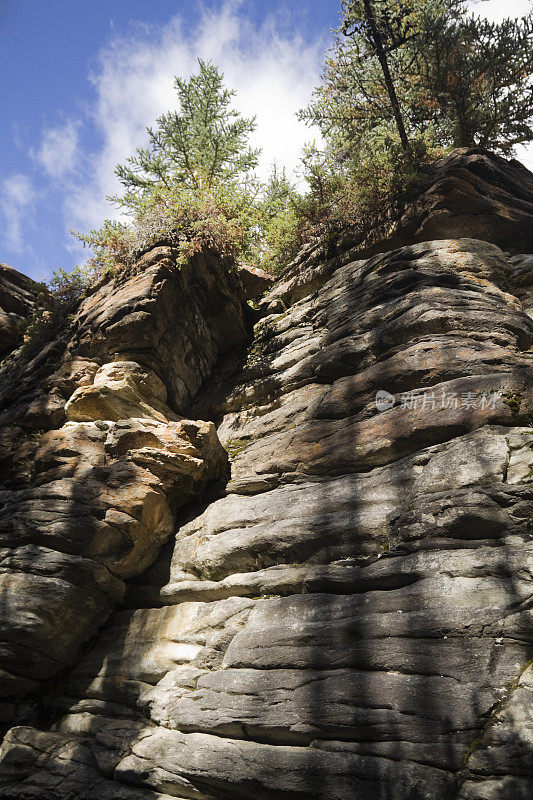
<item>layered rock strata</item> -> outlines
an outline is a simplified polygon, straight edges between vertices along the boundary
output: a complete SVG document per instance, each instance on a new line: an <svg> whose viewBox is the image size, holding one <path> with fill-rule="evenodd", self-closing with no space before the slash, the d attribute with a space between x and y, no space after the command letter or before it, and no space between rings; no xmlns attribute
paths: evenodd
<svg viewBox="0 0 533 800"><path fill-rule="evenodd" d="M38 288L36 284L30 279L16 270L4 264L0 264L0 359L12 351L20 341L22 337L21 325L32 312Z"/></svg>
<svg viewBox="0 0 533 800"><path fill-rule="evenodd" d="M0 718L5 722L26 716L34 706L36 695L44 693L80 657L81 647L92 638L124 595L125 579L143 572L154 560L160 547L174 531L176 510L198 498L208 483L225 476L228 461L212 422L188 420L177 412L206 376L227 344L246 336L237 284L217 260L199 259L181 272L175 267L172 250L160 246L128 273L103 282L82 305L65 342L53 341L28 365L22 357L4 363L5 393L17 383L24 391L18 403L7 405L3 414L4 489L0 494L0 653L1 685ZM216 286L218 306L211 305L210 291ZM172 336L166 327L174 314ZM159 364L159 347L167 360ZM227 302L224 306L224 284L228 287ZM167 377L168 389L160 376Z"/></svg>
<svg viewBox="0 0 533 800"><path fill-rule="evenodd" d="M89 459L104 451L110 468L145 469L163 484L170 468L175 488L157 489L167 497L182 490L169 456L177 438L206 431L211 455L198 459L204 472L220 457L211 422L231 459L231 476L215 495L179 510L175 532L149 568L142 558L165 539L152 529L126 557L137 566L116 576L120 541L104 537L112 552L96 561L116 581L128 577L123 602L49 693L39 720L10 728L1 747L0 797L53 800L108 798L227 800L368 800L526 800L532 793L531 649L533 454L529 256L508 253L486 240L459 237L417 243L364 259L349 251L326 263L311 251L265 295L250 345L230 351L204 386L207 374L186 383L193 405L179 406L181 385L167 363L156 369L155 352L138 346L132 318L129 342L115 359L104 357L81 389L74 380L63 412L71 420L45 436L64 437L80 427L94 432ZM93 331L75 334L80 359L92 357L105 340L93 315ZM114 513L131 514L122 482L112 498ZM166 434L163 459L145 455ZM142 404L143 420L117 418ZM181 411L206 423L185 423L173 417ZM244 328L240 321L229 339L237 345ZM44 452L35 462L50 469ZM69 440L63 452L67 461L73 448ZM500 170L501 160L486 158Z"/></svg>

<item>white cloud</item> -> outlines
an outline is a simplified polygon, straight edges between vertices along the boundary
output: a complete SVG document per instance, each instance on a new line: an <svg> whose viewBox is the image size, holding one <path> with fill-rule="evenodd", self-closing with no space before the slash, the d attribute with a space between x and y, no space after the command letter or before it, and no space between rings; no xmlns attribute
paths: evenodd
<svg viewBox="0 0 533 800"><path fill-rule="evenodd" d="M15 173L2 181L0 191L0 207L4 220L4 228L3 232L6 245L15 252L23 252L26 248L23 236L23 231L33 203L37 196L30 180L25 174Z"/></svg>
<svg viewBox="0 0 533 800"><path fill-rule="evenodd" d="M244 4L232 1L216 11L205 11L194 31L185 31L183 21L178 15L162 28L138 25L128 37L115 38L103 49L91 77L97 95L91 118L103 143L100 150L91 157L90 180L77 181L72 187L65 210L70 225L85 228L100 224L104 216L113 216L113 210L103 199L119 189L113 168L146 142L145 127L154 123L157 116L176 105L173 75L187 77L197 69L197 58L210 59L224 72L226 85L237 90L235 105L246 116L257 115L257 129L253 135L252 144L263 149L259 172L264 177L274 159L291 171L298 165L302 144L320 135L297 120L294 112L308 103L314 86L318 80L325 50L329 43L329 32L325 30L323 39L308 42L281 26L279 17L256 27L246 15Z"/></svg>
<svg viewBox="0 0 533 800"><path fill-rule="evenodd" d="M332 44L329 30L313 41L306 41L284 24L279 12L258 27L246 13L246 2L230 0L216 10L204 10L192 32L181 16L175 16L164 27L137 23L127 36L114 36L100 53L90 77L95 93L95 102L88 115L102 146L86 156L83 170L74 175L67 174L74 160L76 127L55 128L44 141L40 152L43 165L52 173L63 164L67 194L64 210L67 226L84 230L100 225L105 217L120 218L120 214L104 198L121 190L113 171L114 167L146 142L145 126L153 124L157 116L176 105L173 75L187 77L197 69L197 58L211 59L224 73L226 85L237 90L235 105L246 116L257 114L257 128L251 144L264 150L258 172L265 177L274 159L292 173L299 163L302 145L313 138L320 139L318 129L310 129L296 118L295 112L309 102L314 86L318 83L325 51ZM529 0L490 0L470 4L476 12L496 20L505 16L525 13L530 5ZM61 135L71 146L72 161L61 161ZM533 168L533 147L520 148L519 158ZM79 254L78 246L71 243L69 249Z"/></svg>
<svg viewBox="0 0 533 800"><path fill-rule="evenodd" d="M486 17L492 21L498 22L505 18L512 17L510 18L521 17L528 13L531 9L531 0L476 0L466 3L472 11L478 15Z"/></svg>
<svg viewBox="0 0 533 800"><path fill-rule="evenodd" d="M44 133L40 149L32 155L50 177L60 179L72 172L76 164L78 152L78 131L77 126L71 120L57 127L47 129Z"/></svg>
<svg viewBox="0 0 533 800"><path fill-rule="evenodd" d="M533 172L533 144L530 143L526 145L521 145L516 147L516 158L522 163L531 171Z"/></svg>

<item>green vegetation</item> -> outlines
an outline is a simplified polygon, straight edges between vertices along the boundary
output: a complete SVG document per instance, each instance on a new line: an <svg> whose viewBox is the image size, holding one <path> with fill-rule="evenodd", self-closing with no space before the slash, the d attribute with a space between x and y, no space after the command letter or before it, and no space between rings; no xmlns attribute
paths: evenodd
<svg viewBox="0 0 533 800"><path fill-rule="evenodd" d="M512 415L519 415L523 398L518 392L509 392L503 395L503 402L510 408Z"/></svg>
<svg viewBox="0 0 533 800"><path fill-rule="evenodd" d="M229 108L235 92L224 88L222 74L211 63L199 60L200 71L186 82L175 76L175 88L177 92L180 110L167 113L158 118L156 131L148 127L150 146L146 149L138 149L135 156L128 158L125 165L117 165L116 174L127 190L126 194L112 199L129 209L137 210L138 200L162 186L167 190L178 189L209 190L222 183L237 184L242 176L246 177L257 164L259 152L248 147L248 136L255 128L255 118L245 119L236 111Z"/></svg>
<svg viewBox="0 0 533 800"><path fill-rule="evenodd" d="M81 298L95 277L94 270L90 267L77 267L69 273L62 269L53 272L52 278L46 283L39 284L35 298L35 311L22 323L23 339L23 353L31 357L41 345L69 323L76 308Z"/></svg>
<svg viewBox="0 0 533 800"><path fill-rule="evenodd" d="M317 123L336 151L344 147L350 157L368 148L368 136L373 143L396 137L407 151L416 140L438 147L480 146L511 155L514 145L533 139L533 12L521 20L508 19L497 25L470 14L465 3L458 0L406 0L400 4L392 0L342 0L343 21L336 33L334 47L326 59L322 84L315 90L315 101L300 113L302 118Z"/></svg>
<svg viewBox="0 0 533 800"><path fill-rule="evenodd" d="M76 237L94 251L90 264L97 270L120 268L153 243L165 239L179 248L178 264L184 263L199 250L212 249L233 259L243 258L252 263L261 263L285 247L285 230L289 224L287 206L291 189L286 178L275 170L266 185L262 186L253 173L260 152L248 146L248 138L255 128L255 119L243 117L230 106L235 93L224 87L222 74L211 63L199 60L199 73L186 81L176 77L175 84L180 111L171 111L158 118L155 130L148 127L149 144L116 168L116 173L126 190L124 194L109 199L120 206L132 220L129 225L107 221L102 228Z"/></svg>
<svg viewBox="0 0 533 800"><path fill-rule="evenodd" d="M200 251L214 249L230 265L238 261L274 271L288 264L305 242L322 242L326 256L334 253L339 234L352 231L360 241L372 229L397 219L427 174L427 165L454 147L478 145L511 156L516 145L533 139L533 12L520 20L508 19L496 25L471 14L462 0L342 0L342 18L312 103L298 113L301 119L320 128L325 143L322 150L309 143L302 155L301 175L308 187L304 193L298 192L285 172L274 165L270 178L262 184L254 173L260 152L249 145L256 118L245 118L231 107L235 93L225 87L222 73L212 63L199 60L199 72L186 80L176 76L177 108L162 115L148 132L148 144L115 168L125 193L109 198L126 214L123 222L106 221L100 229L74 235L93 252L83 273L77 269L69 276L62 271L60 285L43 287L43 313L29 321L27 337L34 338L69 314L87 281L107 272L120 271L156 242L166 242L176 247L178 267Z"/></svg>
<svg viewBox="0 0 533 800"><path fill-rule="evenodd" d="M257 227L257 236L253 239L252 244L245 256L247 262L272 272L289 263L305 240L301 227L298 206L300 196L287 177L284 169L280 171L275 163L268 180L262 188L262 192L258 202Z"/></svg>
<svg viewBox="0 0 533 800"><path fill-rule="evenodd" d="M231 461L243 450L249 445L251 441L251 437L244 437L240 438L229 439L226 445L226 449Z"/></svg>
<svg viewBox="0 0 533 800"><path fill-rule="evenodd" d="M407 201L425 176L420 167L440 153L423 147L420 142L413 143L411 151L407 153L403 150L398 139L393 135L382 138L377 134L376 142L369 136L366 141L364 150L354 157L329 145L322 153L314 145L306 148L302 161L305 176L311 191L294 202L297 221L297 240L303 242L317 239L327 244L334 241L342 231L352 231L362 236L372 228L398 218Z"/></svg>
<svg viewBox="0 0 533 800"><path fill-rule="evenodd" d="M457 0L406 0L399 5L395 0L343 0L343 21L336 32L334 45L325 62L321 85L316 88L314 101L299 113L302 119L319 126L327 144L324 153L312 153L310 191L306 201L311 230L320 231L325 220L331 228L364 228L397 216L409 195L424 176L424 166L453 147L478 145L510 156L515 145L533 139L533 15L496 24L469 14L466 4Z"/></svg>

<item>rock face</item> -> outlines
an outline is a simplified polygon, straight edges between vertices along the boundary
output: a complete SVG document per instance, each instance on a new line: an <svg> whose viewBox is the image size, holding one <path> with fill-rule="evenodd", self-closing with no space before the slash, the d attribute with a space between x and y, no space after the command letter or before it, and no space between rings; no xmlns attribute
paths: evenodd
<svg viewBox="0 0 533 800"><path fill-rule="evenodd" d="M5 264L0 264L0 359L13 350L21 339L20 324L32 311L36 286L30 279Z"/></svg>
<svg viewBox="0 0 533 800"><path fill-rule="evenodd" d="M59 360L39 380L62 401L28 399L9 419L18 431L49 408L48 427L32 452L33 470L24 487L20 459L12 457L1 526L6 549L1 657L9 689L5 717L16 720L1 745L0 798L262 800L525 800L533 795L531 694L533 464L530 255L509 253L461 225L457 236L407 245L363 259L348 251L325 263L312 250L262 298L260 318L243 352L245 329L236 283L219 269L221 304L212 306L217 289L203 260L178 273L154 251L136 271L99 288L83 306ZM229 455L232 473L200 502L193 500L201 487L224 472L221 440ZM482 156L494 171L504 171L501 160ZM523 231L523 217L514 220L517 242ZM508 175L522 174L511 162Z"/></svg>
<svg viewBox="0 0 533 800"><path fill-rule="evenodd" d="M492 242L513 253L530 253L533 248L533 175L519 162L506 160L487 153L482 150L464 148L456 150L436 163L429 171L428 180L419 197L407 210L398 224L397 234L403 241L423 241L448 237L466 236Z"/></svg>
<svg viewBox="0 0 533 800"><path fill-rule="evenodd" d="M253 300L259 297L263 294L270 288L274 281L273 277L268 273L261 269L243 265L238 268L238 275L241 282L246 300Z"/></svg>
<svg viewBox="0 0 533 800"><path fill-rule="evenodd" d="M294 266L276 288L275 296L289 304L321 286L327 273L331 274L342 263L388 251L417 242L463 237L474 238L493 243L519 258L533 251L533 174L517 161L509 161L475 148L461 148L454 151L428 168L428 178L419 190L419 196L409 204L400 219L392 224L381 226L365 236L348 233L341 237L337 246L339 258L331 258L324 264L323 245L307 245L295 260ZM519 288L520 282L514 284L514 288Z"/></svg>
<svg viewBox="0 0 533 800"><path fill-rule="evenodd" d="M141 260L134 270L100 286L82 305L66 342L52 342L29 365L22 359L5 363L3 388L7 399L16 385L22 389L20 402L6 405L2 420L4 484L0 497L0 596L3 610L0 621L1 719L6 722L26 715L37 691L42 692L79 657L81 646L95 634L124 593L124 580L145 571L175 528L175 510L197 498L209 482L224 477L228 459L211 421L190 421L177 412L208 374L223 348L246 337L242 305L234 279L213 259L198 259L180 272L173 265L173 252L160 247ZM219 305L211 307L211 293L216 285L220 295ZM166 363L158 364L158 348L162 348Z"/></svg>

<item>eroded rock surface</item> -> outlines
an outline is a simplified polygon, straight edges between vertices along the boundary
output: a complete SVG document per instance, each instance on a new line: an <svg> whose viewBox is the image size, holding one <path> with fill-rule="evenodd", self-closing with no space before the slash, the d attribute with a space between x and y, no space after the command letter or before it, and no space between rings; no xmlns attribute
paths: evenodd
<svg viewBox="0 0 533 800"><path fill-rule="evenodd" d="M272 293L278 305L292 303L320 287L326 275L332 274L341 264L418 242L465 237L474 238L493 243L513 255L533 253L533 174L516 160L508 161L478 148L461 148L455 150L428 168L427 178L420 187L417 197L408 204L400 219L376 228L367 234L348 232L340 236L338 245L329 246L329 250L338 250L337 256L324 261L324 244L306 245ZM514 286L520 289L520 281L528 280L522 276Z"/></svg>
<svg viewBox="0 0 533 800"><path fill-rule="evenodd" d="M21 324L32 312L36 291L36 284L24 275L5 264L0 264L0 358L2 358L16 347L22 337Z"/></svg>
<svg viewBox="0 0 533 800"><path fill-rule="evenodd" d="M18 402L7 404L3 414L4 486L0 496L0 667L2 674L0 717L4 722L23 717L32 709L40 684L42 693L79 658L81 646L94 636L124 593L124 579L142 573L154 560L161 546L174 531L176 510L198 498L209 483L226 475L227 457L211 421L190 421L178 413L186 398L209 373L223 347L245 337L242 302L223 265L201 258L182 272L173 267L171 248L160 247L144 258L127 274L105 282L83 303L65 341L53 341L28 365L22 355L4 364L5 393L16 384L27 389ZM161 375L167 377L166 368L156 362L160 341L174 368L170 397ZM208 303L217 272L222 293L220 306L211 311ZM189 364L183 350L187 347L196 353ZM172 336L166 330L173 313L175 318ZM140 362L128 360L135 352Z"/></svg>
<svg viewBox="0 0 533 800"><path fill-rule="evenodd" d="M45 491L71 467L72 437L91 438L75 468L100 475L95 506L102 509L101 486L113 500L114 525L136 543L120 561L119 538L82 536L84 547L109 544L109 553L83 554L87 587L109 576L108 595L126 588L121 605L58 683L51 684L41 721L11 727L2 746L0 797L52 800L139 799L254 800L527 800L533 792L531 699L533 454L531 355L533 336L526 254L511 257L492 242L460 237L417 243L363 260L345 254L326 264L307 255L312 280L298 283L298 300L288 289L290 275L280 279L266 297L245 356L238 350L226 356L186 412L200 423L177 420L176 381L130 345L116 358L92 365L91 337L79 337L85 350L71 362L76 374L64 412L71 421L44 435L35 464L41 476L30 491ZM145 553L169 535L128 529L128 483L102 481L101 452L106 454L105 470L131 470L132 489L170 498L183 491L183 460L196 459L200 477L221 458L212 422L231 459L231 478L216 496L180 511L176 531L156 557ZM200 439L211 456L193 454L182 438ZM141 418L117 419L132 407L153 409ZM71 550L65 550L59 567L69 576ZM376 405L380 390L393 398ZM63 452L54 466L46 459Z"/></svg>
<svg viewBox="0 0 533 800"><path fill-rule="evenodd" d="M271 287L274 282L273 276L260 268L243 265L238 268L238 276L243 288L246 300L254 300L262 295Z"/></svg>

